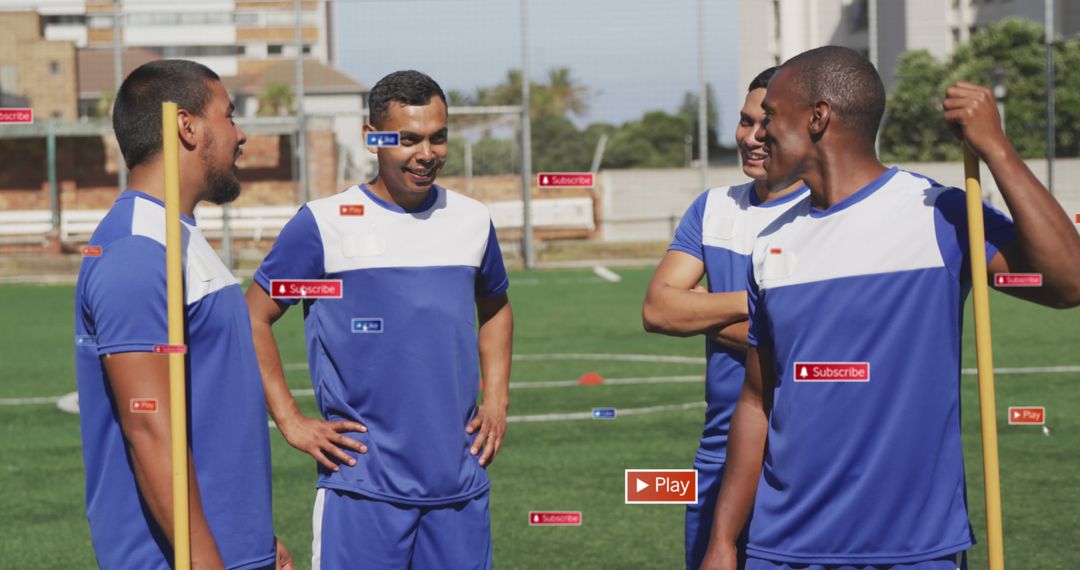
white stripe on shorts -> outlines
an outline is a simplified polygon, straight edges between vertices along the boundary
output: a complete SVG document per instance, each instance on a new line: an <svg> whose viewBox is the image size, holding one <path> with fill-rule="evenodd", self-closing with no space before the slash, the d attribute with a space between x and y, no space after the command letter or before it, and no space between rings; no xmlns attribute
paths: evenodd
<svg viewBox="0 0 1080 570"><path fill-rule="evenodd" d="M325 488L318 488L316 495L313 510L313 516L312 520L313 528L312 555L312 562L311 566L312 570L321 570L321 534L323 517Z"/></svg>

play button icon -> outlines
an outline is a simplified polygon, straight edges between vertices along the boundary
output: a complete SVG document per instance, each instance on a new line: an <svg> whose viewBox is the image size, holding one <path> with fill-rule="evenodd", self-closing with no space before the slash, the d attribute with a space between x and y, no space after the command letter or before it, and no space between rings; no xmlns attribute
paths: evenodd
<svg viewBox="0 0 1080 570"><path fill-rule="evenodd" d="M698 492L697 471L692 469L676 469L672 470L658 469L626 469L624 473L625 504L693 504L697 502Z"/></svg>
<svg viewBox="0 0 1080 570"><path fill-rule="evenodd" d="M1046 421L1046 414L1045 407L1039 406L1026 406L1022 407L1008 407L1008 423L1011 425L1045 425Z"/></svg>

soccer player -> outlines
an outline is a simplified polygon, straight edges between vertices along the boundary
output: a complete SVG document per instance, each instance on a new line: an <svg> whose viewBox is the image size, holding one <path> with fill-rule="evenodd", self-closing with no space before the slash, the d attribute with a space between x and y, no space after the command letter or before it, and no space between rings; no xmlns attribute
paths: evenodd
<svg viewBox="0 0 1080 570"><path fill-rule="evenodd" d="M777 192L769 193L762 164L765 157L764 145L754 135L764 116L761 104L768 82L777 68L769 68L753 79L749 86L736 131L743 171L751 180L740 185L707 189L689 208L677 229L673 242L658 267L648 287L643 309L643 319L646 330L675 336L706 335L707 368L705 394L707 405L704 430L694 462L698 475L698 501L687 506L685 521L685 567L696 570L701 562L708 544L726 453L728 429L743 378L747 331L746 310L746 278L750 252L757 234L781 214L808 197L808 191L799 181ZM708 294L701 294L698 285L704 275L708 278Z"/></svg>
<svg viewBox="0 0 1080 570"><path fill-rule="evenodd" d="M507 293L508 281L490 215L483 204L434 184L449 151L445 93L433 79L417 71L398 71L378 81L369 95L370 121L364 131L398 131L401 146L377 149L379 172L374 180L304 205L283 230L246 292L270 411L289 443L318 459L319 471L314 513L313 568L489 568L492 554L486 466L496 457L505 432L513 323ZM303 417L288 391L271 326L297 300L271 297L273 279L342 279L341 299L304 300L305 328L311 378L324 421ZM484 402L476 407L482 370Z"/></svg>
<svg viewBox="0 0 1080 570"><path fill-rule="evenodd" d="M728 460L705 568L736 568L735 540L750 513L747 569L900 568L907 570L956 570L974 538L967 514L959 414L960 352L964 300L974 277L970 274L965 193L878 161L874 141L885 103L884 89L875 68L851 49L829 46L804 52L785 63L771 80L763 104L767 118L758 133L769 153L764 165L772 188L800 178L811 188L812 203L788 212L773 229L762 234L754 248L749 283L750 328L746 378L733 420ZM1042 288L1002 290L1009 294L1052 307L1080 305L1080 237L1056 201L1027 168L1002 132L991 92L974 84L958 83L947 89L943 116L990 169L1016 223L984 203L988 273L1034 272L1043 274Z"/></svg>
<svg viewBox="0 0 1080 570"><path fill-rule="evenodd" d="M235 163L246 135L232 121L233 106L216 73L198 63L166 59L139 66L123 82L114 105L113 126L130 175L130 189L122 192L88 242L100 254L84 258L78 279L75 302L76 366L86 483L86 506L97 562L101 568L167 569L173 565L173 510L168 355L154 353L155 346L168 344L161 102L177 101L180 159L180 207L182 219L187 387L189 402L189 451L191 560L194 567L245 569L292 566L286 550L278 543L276 554L271 514L270 452L264 399L245 301L239 283L216 255L193 220L193 210L201 200L222 204L237 198L240 189Z"/></svg>

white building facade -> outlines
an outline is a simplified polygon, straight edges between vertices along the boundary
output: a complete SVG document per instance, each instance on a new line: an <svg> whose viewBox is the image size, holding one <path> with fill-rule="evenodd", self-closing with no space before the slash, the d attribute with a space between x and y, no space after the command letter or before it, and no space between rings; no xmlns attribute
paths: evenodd
<svg viewBox="0 0 1080 570"><path fill-rule="evenodd" d="M874 56L887 90L895 83L894 70L901 54L907 50L925 49L940 60L948 57L958 44L965 42L976 29L1012 16L1044 23L1046 0L739 0L739 18L740 88L744 88L761 69L778 64L803 51L825 45L843 45L861 51L869 57ZM1068 37L1080 33L1080 0L1053 0L1055 34ZM871 50L872 35L876 48Z"/></svg>
<svg viewBox="0 0 1080 570"><path fill-rule="evenodd" d="M291 0L194 0L187 2L168 2L159 0L50 0L0 0L0 10L33 10L42 14L45 39L74 41L78 48L107 48L113 45L114 9L120 12L123 47L142 48L164 57L190 59L208 66L220 75L235 75L256 72L269 61L295 58L297 52L295 3ZM302 33L301 49L305 55L325 64L332 64L331 2L306 0L302 4L300 14Z"/></svg>

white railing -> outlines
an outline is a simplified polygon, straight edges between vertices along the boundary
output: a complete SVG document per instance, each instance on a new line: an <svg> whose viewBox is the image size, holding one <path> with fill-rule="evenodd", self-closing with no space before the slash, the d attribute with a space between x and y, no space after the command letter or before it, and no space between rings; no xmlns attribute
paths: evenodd
<svg viewBox="0 0 1080 570"><path fill-rule="evenodd" d="M535 228L595 230L593 201L590 197L579 198L539 199L531 201L532 224ZM276 237L284 226L296 213L298 206L262 206L258 207L229 207L229 227L233 238L261 240ZM0 211L0 242L30 242L44 241L45 234L52 229L50 210ZM106 214L108 210L66 210L61 213L60 240L66 243L87 241ZM523 224L523 209L521 200L487 203L496 229L510 229L521 228ZM199 227L208 238L221 238L224 229L223 208L219 206L200 206L195 213Z"/></svg>

